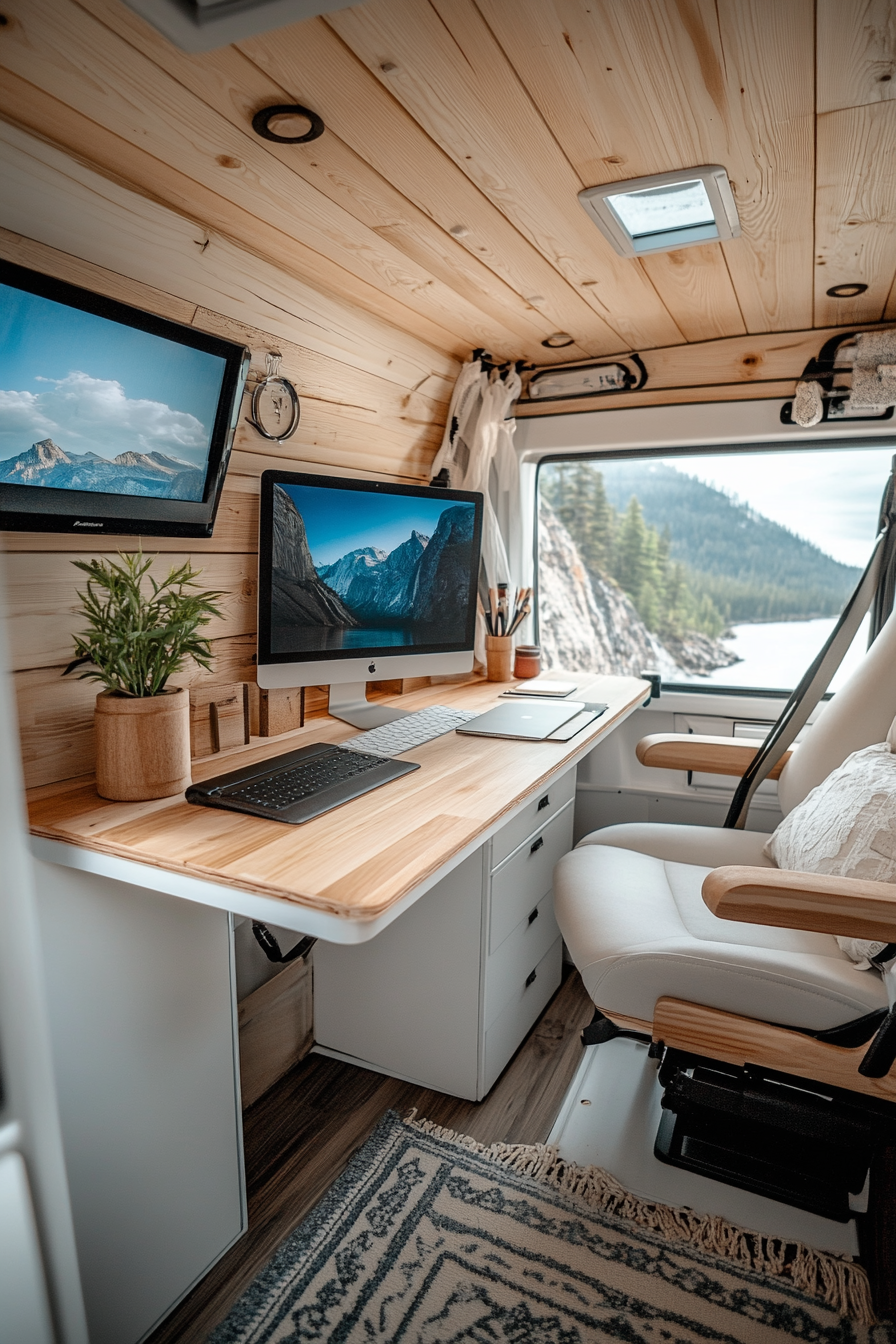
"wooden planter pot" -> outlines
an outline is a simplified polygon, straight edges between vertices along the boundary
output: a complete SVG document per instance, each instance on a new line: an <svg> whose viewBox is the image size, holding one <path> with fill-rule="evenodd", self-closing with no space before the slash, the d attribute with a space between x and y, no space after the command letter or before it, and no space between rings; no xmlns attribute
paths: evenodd
<svg viewBox="0 0 896 1344"><path fill-rule="evenodd" d="M106 691L97 696L95 714L97 791L103 798L125 801L147 800L172 796L184 791L191 781L189 695L183 688L175 688L153 697L133 698Z"/></svg>

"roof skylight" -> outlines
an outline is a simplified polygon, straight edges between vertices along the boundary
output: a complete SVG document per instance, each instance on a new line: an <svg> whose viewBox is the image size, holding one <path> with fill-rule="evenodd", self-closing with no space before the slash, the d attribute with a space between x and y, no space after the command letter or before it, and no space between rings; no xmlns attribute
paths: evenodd
<svg viewBox="0 0 896 1344"><path fill-rule="evenodd" d="M634 256L735 237L740 233L738 217L726 171L717 164L589 188L578 195L580 202L617 251L623 255Z"/></svg>

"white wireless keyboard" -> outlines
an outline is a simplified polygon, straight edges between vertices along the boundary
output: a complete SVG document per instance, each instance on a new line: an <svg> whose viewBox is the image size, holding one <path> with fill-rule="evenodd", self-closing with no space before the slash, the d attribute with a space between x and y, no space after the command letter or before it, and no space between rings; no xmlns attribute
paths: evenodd
<svg viewBox="0 0 896 1344"><path fill-rule="evenodd" d="M398 756L424 743L454 730L477 716L476 712L436 705L411 713L402 718L363 733L347 741L344 745L354 751L368 752L385 757Z"/></svg>

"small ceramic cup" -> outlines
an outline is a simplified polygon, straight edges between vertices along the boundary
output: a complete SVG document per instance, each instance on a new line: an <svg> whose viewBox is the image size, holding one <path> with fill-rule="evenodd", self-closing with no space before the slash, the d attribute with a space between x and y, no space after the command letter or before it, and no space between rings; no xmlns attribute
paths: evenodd
<svg viewBox="0 0 896 1344"><path fill-rule="evenodd" d="M515 679L530 679L539 676L541 670L539 646L528 646L520 645L516 650L513 675Z"/></svg>

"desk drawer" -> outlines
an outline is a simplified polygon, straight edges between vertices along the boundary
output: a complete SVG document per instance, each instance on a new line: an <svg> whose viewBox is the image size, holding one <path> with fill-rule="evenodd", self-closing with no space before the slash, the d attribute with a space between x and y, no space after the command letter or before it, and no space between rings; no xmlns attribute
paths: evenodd
<svg viewBox="0 0 896 1344"><path fill-rule="evenodd" d="M492 851L491 868L496 869L521 843L555 816L575 795L577 770L573 768L551 782L530 801L519 814L506 824L492 839Z"/></svg>
<svg viewBox="0 0 896 1344"><path fill-rule="evenodd" d="M486 1030L513 996L520 980L524 980L547 952L560 935L553 908L553 893L549 891L486 961L483 1021Z"/></svg>
<svg viewBox="0 0 896 1344"><path fill-rule="evenodd" d="M561 856L572 847L574 802L570 800L561 811L534 836L530 836L491 877L491 891L489 927L489 953L493 952L551 889L553 868Z"/></svg>
<svg viewBox="0 0 896 1344"><path fill-rule="evenodd" d="M484 1054L482 1095L488 1092L559 986L562 968L562 939L558 937L554 944L534 969L534 978L527 984L528 976L520 980L510 1001L486 1032Z"/></svg>

